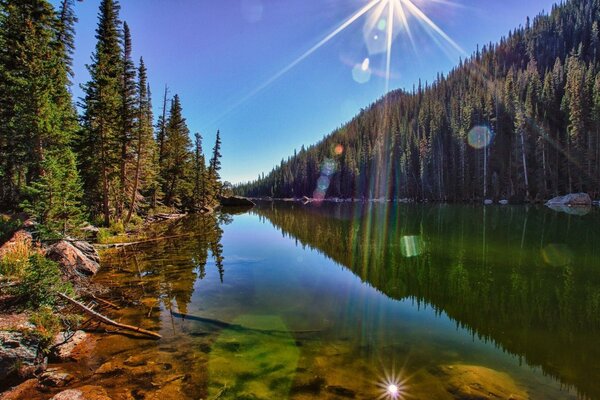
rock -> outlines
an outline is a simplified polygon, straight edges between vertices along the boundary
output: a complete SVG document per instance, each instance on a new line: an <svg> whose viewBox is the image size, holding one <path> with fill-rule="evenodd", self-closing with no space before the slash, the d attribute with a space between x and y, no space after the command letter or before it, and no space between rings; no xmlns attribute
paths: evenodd
<svg viewBox="0 0 600 400"><path fill-rule="evenodd" d="M41 384L45 386L56 387L64 387L70 382L74 380L74 376L57 368L50 368L45 371L39 378Z"/></svg>
<svg viewBox="0 0 600 400"><path fill-rule="evenodd" d="M548 206L556 205L571 206L591 206L592 202L591 197L586 193L576 193L574 194L570 194L563 196L556 197L550 200L545 204Z"/></svg>
<svg viewBox="0 0 600 400"><path fill-rule="evenodd" d="M115 374L120 372L124 370L123 366L114 362L108 361L100 366L94 373L96 374L103 375Z"/></svg>
<svg viewBox="0 0 600 400"><path fill-rule="evenodd" d="M32 336L28 336L21 332L11 331L0 331L0 381L16 375L23 379L31 377L35 374L44 370L46 366L46 361L40 349L40 344L39 340Z"/></svg>
<svg viewBox="0 0 600 400"><path fill-rule="evenodd" d="M499 201L499 204L502 205L509 205L509 200L505 199L503 199Z"/></svg>
<svg viewBox="0 0 600 400"><path fill-rule="evenodd" d="M290 393L294 394L305 393L311 394L318 395L324 387L325 387L326 383L325 379L319 376L316 376L307 378L304 379L300 378L296 378L290 389Z"/></svg>
<svg viewBox="0 0 600 400"><path fill-rule="evenodd" d="M78 242L70 242L63 240L48 248L46 255L49 259L58 262L61 266L63 273L68 276L73 276L78 274L88 276L96 275L100 267L98 254L93 247L86 242L76 241Z"/></svg>
<svg viewBox="0 0 600 400"><path fill-rule="evenodd" d="M71 389L63 391L54 396L49 400L112 400L108 396L106 392L102 387L96 386L87 385L76 389Z"/></svg>
<svg viewBox="0 0 600 400"><path fill-rule="evenodd" d="M493 200L489 199L487 199L484 201L484 205L493 205Z"/></svg>
<svg viewBox="0 0 600 400"><path fill-rule="evenodd" d="M29 398L27 393L35 390L38 384L38 380L33 378L26 381L16 386L1 394L0 395L0 400L14 400L25 399Z"/></svg>
<svg viewBox="0 0 600 400"><path fill-rule="evenodd" d="M53 356L58 359L62 361L67 361L75 359L74 354L76 348L89 337L85 332L80 330L75 332L70 338L65 337L65 333L61 333L57 334L54 340Z"/></svg>
<svg viewBox="0 0 600 400"><path fill-rule="evenodd" d="M455 397L465 400L495 399L512 400L522 400L530 398L525 391L518 387L512 378L508 374L481 366L467 365L447 365L441 366L439 370L447 391Z"/></svg>
<svg viewBox="0 0 600 400"><path fill-rule="evenodd" d="M232 196L230 197L222 197L220 200L221 205L225 207L253 207L256 205L251 200L238 196Z"/></svg>
<svg viewBox="0 0 600 400"><path fill-rule="evenodd" d="M557 212L561 212L572 215L580 216L584 216L588 214L592 211L592 206L572 206L553 204L548 204L547 207Z"/></svg>

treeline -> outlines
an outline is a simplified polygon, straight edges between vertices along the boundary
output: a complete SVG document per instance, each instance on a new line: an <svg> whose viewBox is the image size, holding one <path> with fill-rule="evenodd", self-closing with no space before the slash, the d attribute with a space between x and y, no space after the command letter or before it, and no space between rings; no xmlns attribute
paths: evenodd
<svg viewBox="0 0 600 400"><path fill-rule="evenodd" d="M535 20L511 32L497 44L488 44L445 76L440 75L433 84L419 84L410 92L399 90L390 93L317 144L301 150L255 181L236 187L238 192L249 196L371 198L434 200L439 201L471 201L486 198L524 200L540 200L566 192L583 191L597 197L600 193L600 66L598 62L600 46L600 0L571 0L553 8L549 15L540 14Z"/></svg>
<svg viewBox="0 0 600 400"><path fill-rule="evenodd" d="M146 66L141 58L137 64L132 60L132 39L129 27L119 19L120 5L116 0L102 0L96 32L97 44L88 68L91 78L83 87L85 95L80 104L82 115L78 115L70 90L76 17L73 0L62 0L57 11L47 0L0 0L0 209L10 211L23 210L31 214L50 233L70 233L87 218L107 226L116 223L128 224L132 219L159 209L195 210L214 203L223 190L219 174L221 141L219 131L208 165L203 151L201 135L195 134L192 144L179 97L168 98L165 88L162 114L154 125L151 95Z"/></svg>

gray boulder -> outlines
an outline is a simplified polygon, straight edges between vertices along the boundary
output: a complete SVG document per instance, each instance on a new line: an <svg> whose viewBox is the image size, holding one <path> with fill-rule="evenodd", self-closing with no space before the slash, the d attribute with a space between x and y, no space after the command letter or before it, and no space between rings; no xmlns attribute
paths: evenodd
<svg viewBox="0 0 600 400"><path fill-rule="evenodd" d="M565 196L561 196L553 198L546 203L547 206L592 206L592 200L590 196L586 193L575 193L573 194L569 194Z"/></svg>
<svg viewBox="0 0 600 400"><path fill-rule="evenodd" d="M44 370L46 365L46 361L40 349L40 344L39 340L31 335L25 335L24 333L15 331L0 331L0 381L7 379L11 376L16 375L22 378L28 378Z"/></svg>

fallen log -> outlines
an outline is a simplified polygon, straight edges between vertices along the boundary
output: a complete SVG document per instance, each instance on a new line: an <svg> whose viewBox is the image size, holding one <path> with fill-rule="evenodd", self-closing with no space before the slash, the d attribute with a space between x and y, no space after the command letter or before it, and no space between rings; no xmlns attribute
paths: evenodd
<svg viewBox="0 0 600 400"><path fill-rule="evenodd" d="M138 333L155 338L156 339L160 339L163 337L161 335L155 332L149 331L142 328L120 323L113 320L95 311L74 299L70 297L63 293L58 292L58 295L62 298L78 308L91 317L105 324L117 327L121 329Z"/></svg>

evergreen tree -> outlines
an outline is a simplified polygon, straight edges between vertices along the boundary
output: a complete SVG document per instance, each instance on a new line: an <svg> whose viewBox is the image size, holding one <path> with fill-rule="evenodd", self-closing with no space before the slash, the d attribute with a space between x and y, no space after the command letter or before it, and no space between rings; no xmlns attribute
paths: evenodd
<svg viewBox="0 0 600 400"><path fill-rule="evenodd" d="M132 216L139 208L140 203L145 199L145 194L153 195L157 185L157 166L155 163L156 146L153 137L153 118L151 100L151 95L147 80L147 71L143 59L141 57L138 72L137 95L137 102L136 109L137 113L136 124L133 130L135 138L133 143L134 165L134 175L130 195L129 210L124 222L128 224Z"/></svg>
<svg viewBox="0 0 600 400"><path fill-rule="evenodd" d="M1 166L0 181L0 192L2 203L5 208L14 208L20 201L20 193L25 186L41 179L44 174L45 160L47 153L55 151L67 151L73 134L77 128L75 111L67 88L68 82L67 72L68 66L65 62L67 50L59 38L59 22L51 5L45 0L28 0L22 1L2 0L2 16L0 20L0 74L0 130L2 134L0 140Z"/></svg>
<svg viewBox="0 0 600 400"><path fill-rule="evenodd" d="M192 208L195 210L206 203L206 182L207 178L206 173L205 158L202 147L202 136L198 133L195 134L193 165L193 181L192 204Z"/></svg>
<svg viewBox="0 0 600 400"><path fill-rule="evenodd" d="M161 173L163 185L163 192L165 193L164 202L166 206L172 207L181 205L181 201L186 197L188 189L186 180L189 169L191 142L189 136L189 131L185 119L182 115L182 109L179 96L175 95L172 101L168 120L166 126L164 148L164 158Z"/></svg>
<svg viewBox="0 0 600 400"><path fill-rule="evenodd" d="M220 176L219 172L221 168L221 162L220 160L222 156L220 151L221 145L220 131L218 129L216 136L215 144L213 148L212 156L209 165L207 182L210 200L208 201L216 202L221 194L221 187Z"/></svg>
<svg viewBox="0 0 600 400"><path fill-rule="evenodd" d="M77 229L84 220L81 207L82 187L76 168L75 155L68 149L66 150L49 152L43 161L44 175L37 181L27 188L27 197L22 206L24 210L37 220L45 234L51 236L64 236L68 234L78 235Z"/></svg>
<svg viewBox="0 0 600 400"><path fill-rule="evenodd" d="M88 66L91 79L84 87L85 95L84 101L83 132L78 144L80 166L84 184L86 203L94 215L101 214L105 225L109 225L115 213L114 197L120 194L119 185L119 168L121 164L121 152L123 125L122 121L123 99L123 62L121 54L120 37L119 4L114 0L102 0L100 6L99 22L96 32L97 43L95 52L92 57L92 64Z"/></svg>

